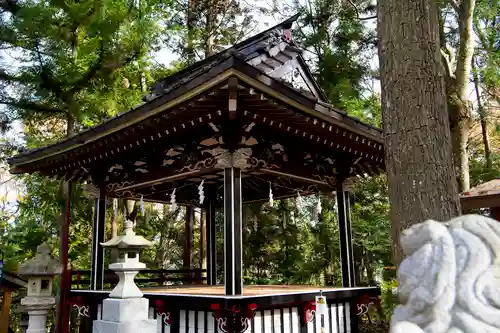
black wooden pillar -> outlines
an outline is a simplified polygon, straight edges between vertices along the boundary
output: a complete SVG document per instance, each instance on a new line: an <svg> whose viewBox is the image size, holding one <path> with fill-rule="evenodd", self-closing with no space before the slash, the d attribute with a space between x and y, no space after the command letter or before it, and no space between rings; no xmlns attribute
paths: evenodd
<svg viewBox="0 0 500 333"><path fill-rule="evenodd" d="M105 227L106 205L106 198L104 190L101 188L99 191L99 197L95 198L94 204L92 246L92 254L91 267L90 288L92 290L102 290L104 286L104 249L101 244L105 241Z"/></svg>
<svg viewBox="0 0 500 333"><path fill-rule="evenodd" d="M216 248L216 231L215 218L216 208L215 210L216 199L213 195L209 200L206 209L206 221L205 225L206 231L205 233L206 237L206 258L207 280L208 285L217 285L217 271Z"/></svg>
<svg viewBox="0 0 500 333"><path fill-rule="evenodd" d="M350 202L349 193L344 188L342 182L339 182L336 189L337 195L338 217L340 240L341 272L342 270L342 287L354 287L355 285L354 259L352 243L352 237L350 219Z"/></svg>
<svg viewBox="0 0 500 333"><path fill-rule="evenodd" d="M206 211L202 208L200 208L199 230L199 262L198 264L200 269L202 269L207 266L206 265L206 238L205 233L206 215Z"/></svg>
<svg viewBox="0 0 500 333"><path fill-rule="evenodd" d="M225 295L242 295L242 204L241 181L241 170L238 168L226 168L224 171L224 217L225 221L224 228L224 273Z"/></svg>

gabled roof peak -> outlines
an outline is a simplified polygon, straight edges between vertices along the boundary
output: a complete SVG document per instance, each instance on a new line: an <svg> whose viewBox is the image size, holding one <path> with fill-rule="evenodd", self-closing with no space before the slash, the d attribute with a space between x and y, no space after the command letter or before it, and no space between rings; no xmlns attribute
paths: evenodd
<svg viewBox="0 0 500 333"><path fill-rule="evenodd" d="M294 43L291 29L293 24L298 19L299 13L284 21L229 48L192 65L159 81L150 89L151 93L145 97L145 101L149 101L163 94L196 77L199 73L211 68L229 57L236 57L255 67L265 74L277 79L286 81L295 86L294 77L297 77L301 85L295 87L307 91L320 100L327 102L326 96L318 85L302 57L303 50Z"/></svg>

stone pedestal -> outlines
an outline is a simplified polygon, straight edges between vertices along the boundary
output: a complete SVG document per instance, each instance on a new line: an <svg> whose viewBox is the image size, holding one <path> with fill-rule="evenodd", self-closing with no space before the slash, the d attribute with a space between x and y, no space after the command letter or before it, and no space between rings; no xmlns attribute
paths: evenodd
<svg viewBox="0 0 500 333"><path fill-rule="evenodd" d="M148 319L149 309L149 301L144 298L136 298L116 299L110 298L103 301L102 312L102 319L93 322L93 333L156 333L156 329L157 321L153 319Z"/></svg>
<svg viewBox="0 0 500 333"><path fill-rule="evenodd" d="M52 309L55 303L55 298L51 297L31 297L27 296L21 300L21 304L26 312L27 312L29 317L27 326L26 333L46 333L47 331L46 325L47 321L48 311Z"/></svg>
<svg viewBox="0 0 500 333"><path fill-rule="evenodd" d="M142 237L135 234L132 221L128 220L124 224L124 231L122 235L116 237L101 245L114 249L118 249L118 262L114 263L109 266L119 277L119 282L110 294L110 298L104 300L102 306L102 319L93 321L93 333L156 333L157 321L153 319L149 319L149 301L143 297L142 293L135 283L134 278L138 272L147 266L139 261L139 254L141 249L149 247L153 244Z"/></svg>
<svg viewBox="0 0 500 333"><path fill-rule="evenodd" d="M28 311L29 319L28 327L26 331L26 333L47 333L46 324L48 314L48 310L30 310L32 311Z"/></svg>

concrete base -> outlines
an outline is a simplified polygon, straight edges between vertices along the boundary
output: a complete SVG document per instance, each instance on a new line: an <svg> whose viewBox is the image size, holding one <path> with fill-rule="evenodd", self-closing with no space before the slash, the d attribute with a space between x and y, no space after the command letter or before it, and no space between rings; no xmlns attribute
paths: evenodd
<svg viewBox="0 0 500 333"><path fill-rule="evenodd" d="M156 320L144 320L124 322L119 323L100 320L96 320L93 324L93 333L156 333L156 328L157 324Z"/></svg>
<svg viewBox="0 0 500 333"><path fill-rule="evenodd" d="M28 333L46 333L47 331L46 323L47 319L48 311L47 309L42 309L34 310L30 309L28 310L29 318L28 327L26 331Z"/></svg>
<svg viewBox="0 0 500 333"><path fill-rule="evenodd" d="M149 301L144 298L114 299L110 298L103 301L102 310L102 320L95 320L93 323L93 333L156 333L157 320L152 319L148 319L149 309Z"/></svg>

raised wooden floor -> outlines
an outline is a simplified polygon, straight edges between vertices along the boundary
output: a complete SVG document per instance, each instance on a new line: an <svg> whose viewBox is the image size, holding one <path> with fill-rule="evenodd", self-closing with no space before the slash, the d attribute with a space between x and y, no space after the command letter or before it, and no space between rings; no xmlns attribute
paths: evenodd
<svg viewBox="0 0 500 333"><path fill-rule="evenodd" d="M289 294L308 293L319 293L320 291L328 292L338 290L342 290L342 288L321 288L316 286L300 285L247 285L243 287L243 296L254 296L277 295ZM184 295L196 295L219 296L224 296L224 286L220 285L216 286L202 285L193 285L189 286L169 286L149 288L142 288L141 290L146 293Z"/></svg>

